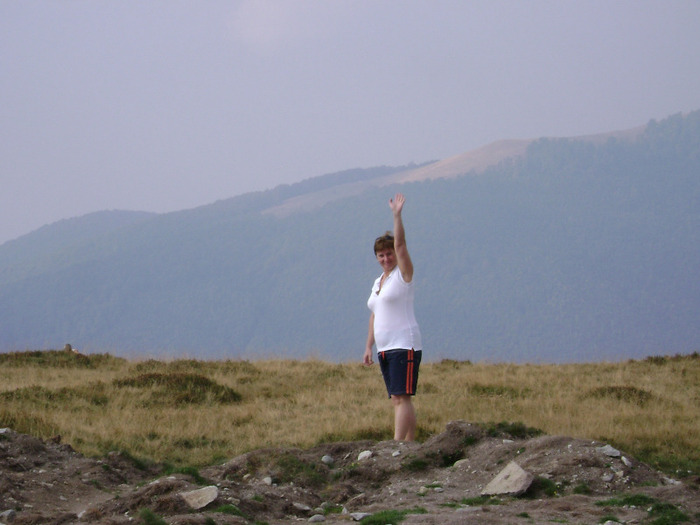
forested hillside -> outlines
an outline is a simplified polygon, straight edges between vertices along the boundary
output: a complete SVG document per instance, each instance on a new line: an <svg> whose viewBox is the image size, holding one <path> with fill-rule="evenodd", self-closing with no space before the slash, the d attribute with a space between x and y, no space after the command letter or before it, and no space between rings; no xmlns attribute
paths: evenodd
<svg viewBox="0 0 700 525"><path fill-rule="evenodd" d="M586 361L691 351L700 349L700 284L700 111L651 123L633 140L542 139L532 143L524 157L494 166L483 174L369 189L360 195L336 200L319 209L278 218L261 212L289 197L344 183L372 179L399 169L353 170L177 213L133 216L119 224L101 226L86 234L90 216L76 222L75 236L62 224L59 244L45 238L58 224L0 247L0 350L59 347L68 342L86 351L107 351L121 355L189 355L195 357L313 356L342 361L361 359L369 313L365 304L372 281L380 271L372 252L372 240L392 225L387 200L398 189L408 196L403 218L416 270L417 316L423 330L426 358L525 361Z"/></svg>

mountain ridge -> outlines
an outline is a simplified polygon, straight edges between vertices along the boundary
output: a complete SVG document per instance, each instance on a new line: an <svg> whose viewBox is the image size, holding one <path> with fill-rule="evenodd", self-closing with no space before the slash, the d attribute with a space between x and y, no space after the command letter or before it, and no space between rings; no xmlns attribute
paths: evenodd
<svg viewBox="0 0 700 525"><path fill-rule="evenodd" d="M35 236L0 246L0 350L62 347L67 342L86 351L110 351L123 354L196 355L201 358L316 355L337 361L353 358L366 337L366 292L377 272L370 241L392 225L386 201L395 190L408 196L404 220L416 269L417 297L416 310L431 358L565 361L638 356L642 353L685 351L700 348L700 330L691 318L700 305L700 288L695 277L700 241L700 183L700 111L651 123L632 137L540 139L529 142L524 153L487 166L478 176L456 176L394 182L412 171L434 172L436 165L349 170L177 212L129 217L130 222L86 238L77 236L45 245ZM308 195L326 199L298 213L276 216L268 210ZM333 191L366 183L368 188L338 197ZM18 248L34 239L32 250Z"/></svg>

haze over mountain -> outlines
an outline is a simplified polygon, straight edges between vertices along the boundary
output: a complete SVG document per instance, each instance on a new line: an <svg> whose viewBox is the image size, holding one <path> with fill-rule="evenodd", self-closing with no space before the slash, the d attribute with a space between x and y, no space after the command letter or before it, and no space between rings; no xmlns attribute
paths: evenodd
<svg viewBox="0 0 700 525"><path fill-rule="evenodd" d="M392 226L387 200L397 190L407 195L404 219L416 271L417 296L416 313L424 335L425 358L564 362L622 358L697 350L700 346L700 285L697 280L700 252L700 112L674 116L633 130L590 137L498 142L476 151L421 165L349 170L220 201L194 209L164 214L106 211L61 221L0 246L0 351L61 347L68 342L82 350L132 356L190 356L199 358L318 357L341 362L361 359L369 313L365 305L372 280L380 273L371 249L373 238Z"/></svg>

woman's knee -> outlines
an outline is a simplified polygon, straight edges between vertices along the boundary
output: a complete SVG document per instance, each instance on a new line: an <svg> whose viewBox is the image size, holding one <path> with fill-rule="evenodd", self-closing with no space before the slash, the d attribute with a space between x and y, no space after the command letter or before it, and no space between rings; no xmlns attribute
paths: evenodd
<svg viewBox="0 0 700 525"><path fill-rule="evenodd" d="M411 396L407 395L393 395L392 394L391 399L393 405L396 406L406 403L411 403Z"/></svg>

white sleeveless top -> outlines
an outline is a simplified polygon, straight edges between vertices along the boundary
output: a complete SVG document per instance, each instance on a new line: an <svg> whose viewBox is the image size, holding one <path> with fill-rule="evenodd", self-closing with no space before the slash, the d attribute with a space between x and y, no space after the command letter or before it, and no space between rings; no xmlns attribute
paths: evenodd
<svg viewBox="0 0 700 525"><path fill-rule="evenodd" d="M422 343L421 334L414 313L414 291L413 280L409 283L405 282L397 265L388 276L379 291L381 276L375 280L367 305L374 314L374 334L376 347L378 352L397 349L407 349L422 350Z"/></svg>

